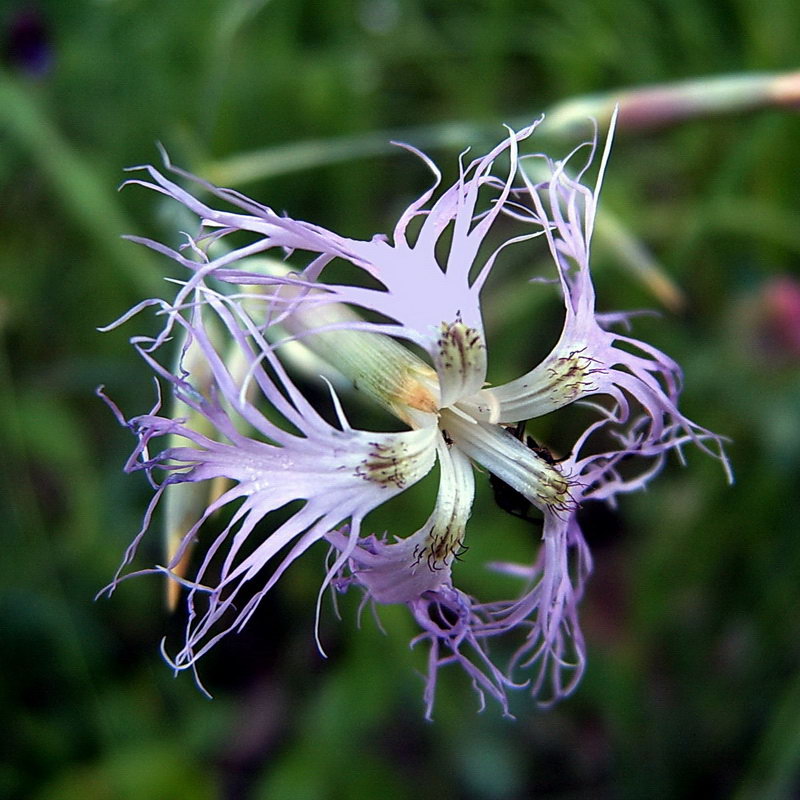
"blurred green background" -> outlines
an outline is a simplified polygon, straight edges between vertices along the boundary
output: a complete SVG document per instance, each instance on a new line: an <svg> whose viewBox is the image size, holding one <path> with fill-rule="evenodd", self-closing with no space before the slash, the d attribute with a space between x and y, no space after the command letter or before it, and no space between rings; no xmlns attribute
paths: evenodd
<svg viewBox="0 0 800 800"><path fill-rule="evenodd" d="M171 296L161 278L176 268L118 237L125 232L176 241L181 222L158 196L135 188L116 193L123 167L157 160L156 140L166 144L175 162L219 181L237 154L267 149L266 167L230 183L279 210L360 238L390 229L399 211L429 184L424 168L406 154L380 152L395 129L422 126L405 139L425 147L452 179L458 152L471 143L479 151L502 136L501 122L531 118L569 96L666 81L800 66L800 5L794 0L575 0L453 0L42 0L36 4L6 0L0 10L5 57L0 72L0 331L0 420L3 514L0 571L0 797L57 800L256 798L789 798L800 793L800 543L797 521L800 472L800 118L788 108L702 119L647 134L618 134L604 193L605 208L652 253L685 295L683 306L637 322L635 333L677 357L686 371L685 412L727 437L738 482L729 488L717 464L691 451L687 469L672 463L647 492L624 498L616 515L587 508L586 531L597 565L582 609L590 663L579 691L553 710L540 711L520 692L511 722L490 705L482 715L462 674L442 671L434 723L423 722L421 653L407 650L412 627L403 609L386 609L384 637L367 614L357 631L355 602L345 602L340 623L326 603L322 634L331 657L323 661L313 646L313 610L325 548L294 567L243 634L225 641L200 666L214 701L202 697L186 674L174 680L156 647L172 628L156 578L126 583L110 601L92 598L111 577L151 495L143 477L120 472L133 441L92 392L102 382L128 415L150 408L153 381L126 343L144 321L101 335L95 330L147 295ZM517 248L486 307L495 369L509 378L550 345L558 332L557 306L545 288L520 290L535 258ZM536 531L497 510L484 484L470 527L464 577L480 583L484 560L510 551L532 554ZM614 253L599 241L594 260L601 309L659 307L659 300ZM419 517L412 498L393 512L396 529ZM142 565L160 560L155 531L142 554ZM543 439L559 443L556 418L540 423ZM537 144L563 155L577 139ZM346 160L350 134L364 155ZM268 150L308 141L303 150Z"/></svg>

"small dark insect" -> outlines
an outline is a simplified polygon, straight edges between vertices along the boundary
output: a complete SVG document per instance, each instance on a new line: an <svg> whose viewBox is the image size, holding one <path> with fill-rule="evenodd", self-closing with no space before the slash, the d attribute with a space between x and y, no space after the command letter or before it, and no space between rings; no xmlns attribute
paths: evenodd
<svg viewBox="0 0 800 800"><path fill-rule="evenodd" d="M534 508L532 503L516 490L511 487L494 474L490 474L489 482L493 492L495 502L501 509L514 516L534 524L541 524L540 519L529 514ZM561 459L556 459L546 447L538 445L532 437L525 435L525 421L521 421L512 429L508 429L513 435L547 463L551 465L558 464Z"/></svg>

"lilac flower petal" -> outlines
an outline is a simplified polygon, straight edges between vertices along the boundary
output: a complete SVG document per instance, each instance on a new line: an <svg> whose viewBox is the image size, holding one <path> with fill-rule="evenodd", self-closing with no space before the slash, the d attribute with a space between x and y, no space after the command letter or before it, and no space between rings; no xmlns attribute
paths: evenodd
<svg viewBox="0 0 800 800"><path fill-rule="evenodd" d="M441 474L437 501L432 513L422 528L408 537L389 543L373 538L353 549L349 556L348 568L353 580L367 591L371 599L378 603L404 603L413 602L427 592L439 590L442 586L450 584L452 563L462 547L466 525L474 498L474 479L471 462L457 448L450 449L440 437L438 449ZM340 551L345 549L348 540L342 533L332 532L325 538Z"/></svg>
<svg viewBox="0 0 800 800"><path fill-rule="evenodd" d="M676 408L683 376L679 366L659 350L636 339L607 330L598 320L589 263L589 250L600 187L600 178L594 192L567 176L564 162L554 163L547 159L550 176L546 183L535 185L525 176L527 189L534 211L532 219L543 228L557 269L565 305L565 321L559 341L544 361L522 377L484 392L491 395L491 422L509 423L541 416L583 398L606 394L616 402L619 423L625 423L629 416L631 399L642 407L651 420L650 436L656 442L666 428L677 422L703 450L722 461L730 480L730 471L719 438L689 420ZM601 178L611 141L609 134L601 165ZM717 443L714 451L704 443L710 439Z"/></svg>
<svg viewBox="0 0 800 800"><path fill-rule="evenodd" d="M226 263L276 247L291 251L302 250L319 255L304 273L306 280L315 281L336 300L378 312L395 321L394 335L407 338L429 351L438 369L440 325L460 322L484 341L479 292L495 256L490 257L478 283L471 283L471 273L480 245L508 199L517 170L517 144L532 133L537 123L509 137L486 155L463 168L458 182L440 196L430 209L422 210L432 194L430 189L403 214L391 242L377 236L368 242L348 239L308 223L292 220L229 190L219 189L167 164L167 168L198 183L218 197L250 213L244 214L221 211L201 202L153 167L143 167L150 178L129 181L171 196L197 215L206 226L220 228L225 233L243 229L264 238L210 263L217 278L242 284L271 282L262 273L249 273L246 268L226 273ZM319 278L326 265L334 258L345 259L383 284L380 290L357 286L319 283ZM488 213L478 209L479 192L485 187L496 187L498 194ZM510 163L507 179L499 180L490 174L495 161L508 151ZM446 231L453 228L446 264L438 265L435 250ZM407 224L416 216L424 216L423 226L413 244L406 237ZM179 254L151 241L144 243L168 255L192 270L197 266ZM470 380L471 392L478 391L485 378L485 361Z"/></svg>
<svg viewBox="0 0 800 800"><path fill-rule="evenodd" d="M175 318L205 358L219 396L206 397L190 383L190 377L164 369L149 352L139 349L143 357L172 387L177 398L229 441L216 440L190 427L182 420L161 416L157 408L126 423L138 436L137 459L129 463L127 471L163 472L167 477L165 483L211 481L223 477L236 484L208 507L184 538L184 543L194 540L208 518L222 506L238 503L231 522L211 544L193 580L189 600L191 613L186 646L174 663L179 669L189 667L220 635L211 633L228 613L244 586L258 576L286 547L290 548L266 582L267 589L295 558L347 518L358 519L427 474L434 462L436 427L391 434L332 428L321 418L294 386L264 342L257 353L251 342L257 333L237 327L237 318L220 298L207 296L204 311L194 310L191 321L181 316ZM264 397L298 432L291 432L269 420L250 402L209 338L203 316L214 311L251 366L250 375ZM306 502L290 519L253 548L251 541L256 525L274 511L298 499ZM184 439L185 446L168 446L153 456L147 455L157 438ZM251 603L234 615L223 630L240 625L256 607ZM243 420L265 438L260 441L240 432L238 426ZM211 570L222 552L224 557L216 575ZM200 614L198 593L204 595L205 609ZM261 360L269 362L275 374L269 375Z"/></svg>

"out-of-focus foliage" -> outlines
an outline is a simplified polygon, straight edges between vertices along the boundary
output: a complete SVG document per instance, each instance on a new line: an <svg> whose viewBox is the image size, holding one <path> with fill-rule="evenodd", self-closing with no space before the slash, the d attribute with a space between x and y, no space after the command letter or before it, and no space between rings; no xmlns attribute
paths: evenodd
<svg viewBox="0 0 800 800"><path fill-rule="evenodd" d="M186 676L174 681L157 653L158 640L171 627L157 579L126 583L110 601L93 602L137 530L150 493L142 478L120 475L131 441L92 391L102 382L128 414L150 408L153 384L125 342L143 322L101 336L94 330L148 294L170 294L159 278L177 271L118 236L124 232L176 238L182 221L156 197L132 188L117 194L123 166L156 160L155 141L165 142L175 162L196 169L248 151L313 139L321 143L338 136L462 121L493 135L431 153L452 177L459 149L498 139L502 121L530 116L571 95L728 72L796 69L800 63L800 4L786 0L663 0L447 2L443 0L76 0L6 1L0 14L5 55L0 74L0 421L3 510L0 603L0 796L58 800L208 798L560 798L789 797L800 790L800 543L797 532L800 455L799 227L800 119L788 109L701 121L644 136L618 136L604 192L604 206L653 252L687 297L684 311L637 320L637 334L675 356L687 371L685 409L697 421L729 436L737 484L728 488L716 465L692 451L687 469L672 464L647 493L629 497L615 514L585 509L597 567L582 608L591 663L577 694L553 710L539 711L520 692L516 722L501 720L493 707L476 716L472 692L459 674L442 674L435 724L422 721L420 654L404 647L413 630L402 609L386 609L383 636L367 613L357 631L355 602L343 603L341 623L326 605L321 632L331 658L323 662L313 644L313 607L322 571L323 549L298 564L243 634L222 644L203 664L203 678L217 698L208 702ZM355 237L389 229L398 211L430 181L423 167L401 151L277 175L251 184L246 191L268 204ZM557 336L557 309L547 288L519 291L531 265L517 248L487 299L495 369L508 378ZM477 583L490 581L474 565L493 555L531 557L538 530L497 510L485 485L470 527L464 572ZM594 263L602 309L652 307L655 298L598 242ZM376 526L407 526L421 511L399 504L376 521ZM545 417L536 431L557 447L559 434ZM152 536L146 558L158 561L158 536ZM566 152L574 142L547 143Z"/></svg>

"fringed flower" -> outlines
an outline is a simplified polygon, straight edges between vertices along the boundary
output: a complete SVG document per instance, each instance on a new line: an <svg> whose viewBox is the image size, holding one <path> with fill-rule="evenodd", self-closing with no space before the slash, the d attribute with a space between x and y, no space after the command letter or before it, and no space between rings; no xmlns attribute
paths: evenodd
<svg viewBox="0 0 800 800"><path fill-rule="evenodd" d="M306 550L323 539L333 548L323 589L359 587L368 603L406 605L422 630L413 642L429 646L425 705L431 714L439 667L460 664L482 699L488 694L508 714L508 690L526 685L543 703L568 695L582 675L586 654L576 612L592 562L575 514L588 498L613 502L616 495L642 488L660 468L666 453L691 441L726 462L717 437L685 418L677 408L682 373L676 363L651 346L609 329L608 321L625 315L597 315L589 265L589 247L609 145L604 149L594 189L569 174L569 164L537 156L547 173L534 181L518 148L537 125L509 136L487 155L461 167L458 181L435 198L441 175L426 157L414 150L434 172L435 184L402 214L391 235L358 241L279 214L237 193L212 186L166 164L168 170L239 210L219 210L193 196L159 170L146 166L147 178L132 181L172 197L200 218L202 232L179 251L150 240L138 240L190 270L172 302L146 301L125 317L153 306L166 321L157 337L132 341L184 414L162 412L160 402L150 413L124 421L140 441L126 468L162 476L142 530L125 557L128 567L160 497L182 484L227 483L186 526L166 565L152 568L184 586L188 612L185 641L170 661L177 670L191 668L221 637L247 623L263 597ZM561 337L544 361L513 381L493 388L486 385L488 353L480 302L481 291L503 248L538 237L548 243L566 310ZM463 552L474 497L476 464L543 515L542 545L534 565L490 564L521 579L520 595L508 601L478 601L454 585L454 559ZM329 423L288 374L285 361L297 343L329 364L406 425L400 433L377 433L352 428L338 394L330 389L336 424ZM606 405L591 401L597 417L561 463L514 435L509 426L602 395ZM379 536L363 527L366 514L423 478L438 461L439 489L432 513L417 532L398 527ZM482 258L479 251L499 219L521 223L521 232ZM296 272L261 257L270 251L310 254ZM516 631L522 642L503 665L491 640ZM365 282L342 283L328 266L337 259L350 263ZM156 355L174 340L184 341L176 368L165 367ZM187 551L199 539L205 552L193 575L183 576ZM209 534L212 514L229 505L232 511L222 530ZM635 477L618 469L623 457L643 465ZM250 242L227 248L228 235L250 233ZM468 534L480 536L485 520L473 519ZM279 524L272 522L273 511L292 509ZM494 174L501 156L506 165L500 176Z"/></svg>

